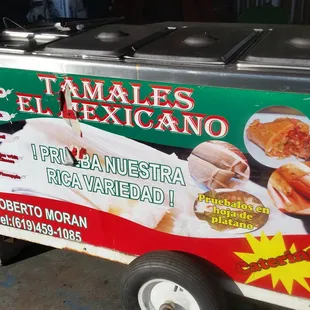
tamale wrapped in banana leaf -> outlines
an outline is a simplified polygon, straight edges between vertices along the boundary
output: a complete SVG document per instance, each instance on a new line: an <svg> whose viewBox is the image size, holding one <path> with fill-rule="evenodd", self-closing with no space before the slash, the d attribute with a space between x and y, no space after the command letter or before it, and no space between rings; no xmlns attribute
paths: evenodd
<svg viewBox="0 0 310 310"><path fill-rule="evenodd" d="M233 172L221 169L206 161L192 154L191 154L189 158L189 169L191 176L195 179L200 183L206 185L209 189L226 188L228 183L234 176Z"/></svg>

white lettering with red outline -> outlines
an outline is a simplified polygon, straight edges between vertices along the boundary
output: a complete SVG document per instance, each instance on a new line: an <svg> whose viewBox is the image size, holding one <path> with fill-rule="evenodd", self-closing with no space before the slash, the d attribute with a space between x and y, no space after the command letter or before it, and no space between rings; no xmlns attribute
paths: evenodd
<svg viewBox="0 0 310 310"><path fill-rule="evenodd" d="M172 86L150 85L150 92L143 99L141 95L142 84L134 83L129 83L126 87L125 82L113 81L111 86L107 86L104 80L85 78L79 78L83 86L79 88L74 78L69 76L63 77L58 77L55 75L37 74L38 78L44 85L46 95L54 95L55 86L56 82L60 80L60 86L62 91L69 89L72 99L73 110L76 111L79 120L109 124L134 128L138 127L144 130L148 130L152 129L163 132L167 131L178 134L194 135L201 136L205 133L213 138L219 139L225 137L229 130L229 124L227 120L221 116L190 112L195 106L195 101L193 97L194 91L193 89L182 87L173 88ZM18 100L19 112L46 115L53 115L52 111L42 108L42 96L30 94L16 93ZM62 117L62 112L57 111L58 116ZM159 108L161 111L158 116ZM213 126L217 127L216 131Z"/></svg>

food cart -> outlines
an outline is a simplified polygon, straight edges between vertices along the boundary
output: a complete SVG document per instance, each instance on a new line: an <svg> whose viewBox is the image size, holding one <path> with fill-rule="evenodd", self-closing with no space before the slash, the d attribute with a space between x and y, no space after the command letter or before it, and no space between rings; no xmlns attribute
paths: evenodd
<svg viewBox="0 0 310 310"><path fill-rule="evenodd" d="M38 243L61 249L68 249L128 264L128 269L122 281L122 301L127 310L214 310L227 309L223 292L227 291L293 309L309 309L310 305L310 138L309 134L310 98L310 27L226 24L168 23L134 26L111 22L86 28L73 23L65 27L5 30L0 37L0 235Z"/></svg>

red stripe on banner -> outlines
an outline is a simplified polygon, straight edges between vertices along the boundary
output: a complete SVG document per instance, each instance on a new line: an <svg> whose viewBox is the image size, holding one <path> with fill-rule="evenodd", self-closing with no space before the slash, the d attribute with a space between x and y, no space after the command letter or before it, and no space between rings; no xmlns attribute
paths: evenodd
<svg viewBox="0 0 310 310"><path fill-rule="evenodd" d="M0 193L0 224L22 229L35 231L39 223L39 230L44 229L46 223L50 230L52 227L55 244L60 237L71 240L75 238L77 233L81 236L82 242L96 246L108 248L133 255L141 255L156 250L174 250L193 254L202 257L215 265L236 281L245 283L249 276L237 271L237 265L241 260L234 252L252 253L251 247L245 238L210 239L206 238L195 238L172 235L150 229L127 220L108 213L75 204L43 198L23 195ZM283 236L288 249L293 244L300 249L309 248L309 235L303 236ZM273 289L271 280L268 276L250 284L267 289ZM300 285L295 283L292 294L301 297L310 298L310 293ZM273 290L287 294L285 287L279 282ZM49 234L46 230L40 233Z"/></svg>

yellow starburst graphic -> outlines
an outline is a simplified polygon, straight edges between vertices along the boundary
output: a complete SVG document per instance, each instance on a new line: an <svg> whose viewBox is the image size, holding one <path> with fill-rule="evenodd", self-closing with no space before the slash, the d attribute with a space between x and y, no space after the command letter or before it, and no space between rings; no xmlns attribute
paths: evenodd
<svg viewBox="0 0 310 310"><path fill-rule="evenodd" d="M294 243L289 250L286 247L282 234L280 232L270 239L262 232L260 240L248 234L246 238L254 253L243 253L235 252L236 255L244 261L239 266L244 273L250 275L246 282L247 284L255 281L269 275L271 276L273 288L275 288L279 281L281 281L288 293L292 294L294 281L298 282L303 287L310 293L310 289L309 285L305 279L310 277L310 247L300 251L297 251Z"/></svg>

